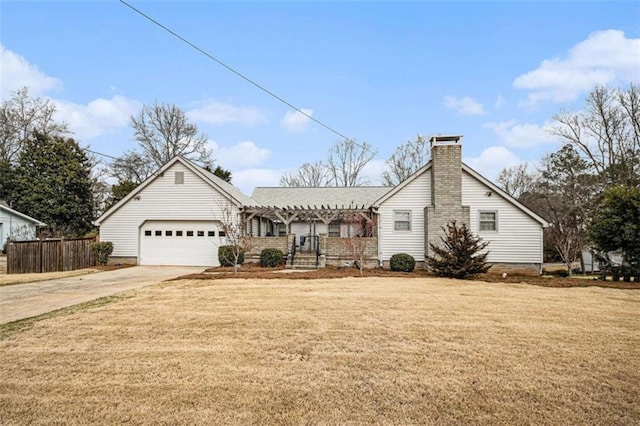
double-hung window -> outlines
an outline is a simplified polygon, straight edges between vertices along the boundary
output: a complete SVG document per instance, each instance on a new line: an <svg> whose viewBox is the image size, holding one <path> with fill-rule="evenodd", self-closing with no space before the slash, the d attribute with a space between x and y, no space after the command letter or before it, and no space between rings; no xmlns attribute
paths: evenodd
<svg viewBox="0 0 640 426"><path fill-rule="evenodd" d="M411 212L403 210L394 211L394 230L399 231L411 231Z"/></svg>
<svg viewBox="0 0 640 426"><path fill-rule="evenodd" d="M480 211L480 216L479 231L497 231L498 227L497 226L497 211Z"/></svg>

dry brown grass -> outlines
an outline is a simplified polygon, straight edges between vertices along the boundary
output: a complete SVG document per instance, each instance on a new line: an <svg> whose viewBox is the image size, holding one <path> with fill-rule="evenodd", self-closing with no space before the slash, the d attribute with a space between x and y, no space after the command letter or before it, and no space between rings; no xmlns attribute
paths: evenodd
<svg viewBox="0 0 640 426"><path fill-rule="evenodd" d="M242 280L172 281L140 290L132 297L106 305L51 316L13 333L0 342L0 424L52 423L217 424L452 424L637 424L640 420L640 293L636 291L593 288L554 289L524 285L423 279L370 278L361 279L307 280Z"/></svg>
<svg viewBox="0 0 640 426"><path fill-rule="evenodd" d="M11 274L6 274L6 269L4 272L0 271L0 286L23 284L42 281L58 279L85 275L103 271L104 271L134 266L136 265L122 265L94 266L96 267L69 271L64 271L44 273Z"/></svg>

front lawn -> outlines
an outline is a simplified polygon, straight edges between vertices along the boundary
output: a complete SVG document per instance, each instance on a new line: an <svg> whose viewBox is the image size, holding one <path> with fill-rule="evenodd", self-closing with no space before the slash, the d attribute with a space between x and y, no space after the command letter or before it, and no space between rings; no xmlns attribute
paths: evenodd
<svg viewBox="0 0 640 426"><path fill-rule="evenodd" d="M8 334L0 343L0 424L56 423L73 424L103 423L258 424L426 424L637 424L640 420L640 291L596 288L549 288L513 283L490 283L429 278L367 277L311 280L282 280L234 279L167 282L139 290L130 298L116 298L113 303L55 314Z"/></svg>

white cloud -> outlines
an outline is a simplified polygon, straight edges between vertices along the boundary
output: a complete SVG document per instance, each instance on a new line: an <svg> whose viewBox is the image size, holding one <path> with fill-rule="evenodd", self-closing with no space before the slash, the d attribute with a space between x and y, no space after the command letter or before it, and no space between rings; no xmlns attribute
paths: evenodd
<svg viewBox="0 0 640 426"><path fill-rule="evenodd" d="M257 168L253 169L246 169L232 172L232 183L244 193L248 195L251 195L255 187L261 186L264 187L270 187L279 186L279 182L280 178L284 172L284 170L272 169L262 169Z"/></svg>
<svg viewBox="0 0 640 426"><path fill-rule="evenodd" d="M457 98L453 96L444 96L444 105L448 108L456 110L457 113L463 115L480 115L485 114L485 112L482 104L470 97Z"/></svg>
<svg viewBox="0 0 640 426"><path fill-rule="evenodd" d="M484 150L479 157L471 157L463 159L465 163L488 179L494 181L502 169L521 163L518 157L503 146L492 146Z"/></svg>
<svg viewBox="0 0 640 426"><path fill-rule="evenodd" d="M485 123L483 127L493 130L501 142L510 147L529 148L536 147L543 144L555 143L557 140L547 132L551 124L549 121L541 125L526 123L521 123L516 120L509 120L509 121Z"/></svg>
<svg viewBox="0 0 640 426"><path fill-rule="evenodd" d="M0 98L7 99L11 93L24 87L28 87L31 95L38 96L53 90L60 90L62 87L62 82L58 79L47 75L39 70L36 66L31 64L23 57L11 51L0 45Z"/></svg>
<svg viewBox="0 0 640 426"><path fill-rule="evenodd" d="M544 60L537 69L526 73L516 78L513 83L514 88L529 90L527 100L523 102L523 106L532 106L542 101L549 101L562 102L575 100L580 94L592 89L597 84L606 84L614 82L631 82L639 80L640 60L640 39L627 39L622 31L614 30L608 30L591 33L587 39L579 43L570 49L565 58L557 58Z"/></svg>
<svg viewBox="0 0 640 426"><path fill-rule="evenodd" d="M382 173L389 168L384 160L376 159L372 160L366 164L362 170L362 174L365 178L369 179L370 184L375 186L382 185Z"/></svg>
<svg viewBox="0 0 640 426"><path fill-rule="evenodd" d="M201 102L198 107L187 112L187 117L195 121L216 125L231 123L236 123L251 126L267 121L265 115L260 109L253 107L239 107L229 104L208 100L210 101Z"/></svg>
<svg viewBox="0 0 640 426"><path fill-rule="evenodd" d="M112 130L122 127L127 126L131 115L136 114L142 106L141 102L121 95L116 95L109 99L99 98L92 101L85 105L62 100L52 100L57 107L56 118L69 124L69 128L80 141L85 141L93 139Z"/></svg>
<svg viewBox="0 0 640 426"><path fill-rule="evenodd" d="M220 146L216 141L210 141L209 144L213 152L214 159L223 167L227 169L232 169L255 166L264 162L270 157L271 153L268 149L258 147L253 141L246 141L230 146Z"/></svg>
<svg viewBox="0 0 640 426"><path fill-rule="evenodd" d="M310 120L309 116L313 116L313 110L304 108L300 110L308 115L303 114L298 111L287 111L284 116L280 123L281 127L290 132L301 132L305 130Z"/></svg>

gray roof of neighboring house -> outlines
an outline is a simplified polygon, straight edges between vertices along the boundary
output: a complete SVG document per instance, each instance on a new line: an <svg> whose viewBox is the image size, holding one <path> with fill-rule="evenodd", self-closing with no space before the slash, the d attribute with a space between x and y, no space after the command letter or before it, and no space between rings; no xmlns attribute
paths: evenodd
<svg viewBox="0 0 640 426"><path fill-rule="evenodd" d="M15 216L20 217L25 220L32 222L37 226L46 226L46 223L40 221L36 219L25 214L15 210L9 207L7 203L1 200L0 201L0 209L5 211L9 214L11 214Z"/></svg>
<svg viewBox="0 0 640 426"><path fill-rule="evenodd" d="M367 207L371 206L375 201L391 190L392 187L380 186L367 186L363 187L256 187L251 198L255 200L253 206L271 206L275 207L300 206L328 206L335 207L363 205Z"/></svg>

